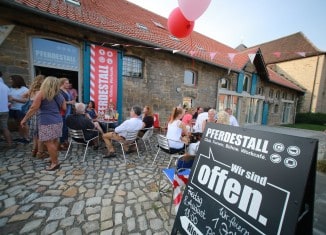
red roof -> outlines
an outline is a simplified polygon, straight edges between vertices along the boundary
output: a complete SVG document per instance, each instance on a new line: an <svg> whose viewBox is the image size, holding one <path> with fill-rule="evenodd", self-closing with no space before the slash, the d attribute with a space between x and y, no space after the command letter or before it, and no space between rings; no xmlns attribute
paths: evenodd
<svg viewBox="0 0 326 235"><path fill-rule="evenodd" d="M300 59L304 57L313 56L323 53L326 53L317 49L305 36L302 32L299 32L294 34L287 36L268 42L255 46L260 48L263 54L266 64L278 63L279 62Z"/></svg>
<svg viewBox="0 0 326 235"><path fill-rule="evenodd" d="M178 53L188 56L192 56L198 60L213 64L220 67L237 71L241 71L249 60L248 55L258 53L259 47L250 48L240 52L228 46L194 31L188 37L180 39L173 37L167 29L167 19L127 1L123 0L74 0L80 3L80 6L76 6L63 0L2 0L2 3L7 3L11 6L22 6L27 9L32 10L34 13L45 14L58 20L68 21L89 27L102 32L124 38L130 39L130 41L139 42L139 44L136 43L132 46L146 46ZM100 42L108 45L112 45L118 42ZM292 87L290 81L287 86Z"/></svg>
<svg viewBox="0 0 326 235"><path fill-rule="evenodd" d="M270 82L283 86L296 90L302 92L306 92L303 89L293 83L288 80L271 69L272 68L267 67L269 77L270 81Z"/></svg>
<svg viewBox="0 0 326 235"><path fill-rule="evenodd" d="M239 53L236 50L228 46L194 31L188 37L179 39L172 36L168 30L167 25L167 19L127 1L123 0L103 0L99 1L91 0L79 0L81 6L75 6L62 0L16 0L15 4L24 6L53 16L58 17L78 23L94 27L99 30L103 30L110 34L116 34L146 43L151 46L171 51L175 50L185 55L192 56L200 60L217 65L221 67L230 68L237 71L241 70L245 64L243 64L243 59L236 59L231 64L228 53Z"/></svg>

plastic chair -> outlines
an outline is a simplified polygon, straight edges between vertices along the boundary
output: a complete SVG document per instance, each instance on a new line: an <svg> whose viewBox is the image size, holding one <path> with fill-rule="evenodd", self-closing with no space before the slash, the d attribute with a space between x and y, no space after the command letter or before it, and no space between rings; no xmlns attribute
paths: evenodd
<svg viewBox="0 0 326 235"><path fill-rule="evenodd" d="M112 140L119 143L121 147L123 155L125 162L126 164L127 162L126 157L124 149L124 147L129 147L133 145L137 146L136 147L138 158L140 158L139 151L137 143L138 131L134 131L130 132L127 132L125 139L120 141L116 140Z"/></svg>
<svg viewBox="0 0 326 235"><path fill-rule="evenodd" d="M169 146L169 142L165 135L158 134L157 136L158 146L159 147L155 157L151 166L153 166L160 152L161 151L162 151L167 154L170 155L170 160L168 165L167 168L169 168L173 159L173 158L177 158L181 155L180 154L184 153L185 149L184 148L180 149L171 149Z"/></svg>
<svg viewBox="0 0 326 235"><path fill-rule="evenodd" d="M66 159L70 150L72 144L86 145L83 158L83 163L85 160L85 159L88 147L90 142L96 139L99 139L99 131L97 130L86 130L89 131L93 131L97 133L98 134L94 137L90 139L86 140L84 136L83 130L76 130L68 128L68 132L70 137L69 145L67 151L65 155L65 159Z"/></svg>

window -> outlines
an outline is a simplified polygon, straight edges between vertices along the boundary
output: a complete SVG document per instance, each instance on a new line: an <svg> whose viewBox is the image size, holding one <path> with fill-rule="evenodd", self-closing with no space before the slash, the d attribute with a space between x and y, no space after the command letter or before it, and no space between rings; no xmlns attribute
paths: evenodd
<svg viewBox="0 0 326 235"><path fill-rule="evenodd" d="M251 78L247 75L244 76L243 85L243 91L250 92L251 86Z"/></svg>
<svg viewBox="0 0 326 235"><path fill-rule="evenodd" d="M279 106L280 105L276 104L274 106L274 113L278 113L279 111Z"/></svg>
<svg viewBox="0 0 326 235"><path fill-rule="evenodd" d="M185 70L184 75L184 83L185 85L194 86L196 85L196 76L195 72L194 72L190 70Z"/></svg>
<svg viewBox="0 0 326 235"><path fill-rule="evenodd" d="M259 87L258 90L258 94L260 95L264 95L264 88L263 87Z"/></svg>
<svg viewBox="0 0 326 235"><path fill-rule="evenodd" d="M229 82L226 78L222 78L219 80L219 84L220 86L219 87L223 89L229 89Z"/></svg>
<svg viewBox="0 0 326 235"><path fill-rule="evenodd" d="M72 4L76 6L80 6L81 5L79 0L65 0L65 2Z"/></svg>
<svg viewBox="0 0 326 235"><path fill-rule="evenodd" d="M260 99L251 98L250 99L246 99L242 101L244 102L243 104L245 108L246 106L245 115L245 123L250 124L257 124L261 123L262 117L263 101L258 100Z"/></svg>
<svg viewBox="0 0 326 235"><path fill-rule="evenodd" d="M124 56L123 61L123 75L124 77L141 78L143 77L143 71L142 73L143 67L143 61L135 57L128 56Z"/></svg>
<svg viewBox="0 0 326 235"><path fill-rule="evenodd" d="M276 100L277 99L280 99L280 91L277 91L275 95Z"/></svg>
<svg viewBox="0 0 326 235"><path fill-rule="evenodd" d="M272 89L270 89L269 94L269 98L273 98L274 94L274 90Z"/></svg>

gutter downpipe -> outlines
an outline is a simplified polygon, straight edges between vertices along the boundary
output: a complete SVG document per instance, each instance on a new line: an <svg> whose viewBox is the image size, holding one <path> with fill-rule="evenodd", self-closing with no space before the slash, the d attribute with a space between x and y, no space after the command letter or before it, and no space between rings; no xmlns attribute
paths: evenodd
<svg viewBox="0 0 326 235"><path fill-rule="evenodd" d="M312 113L312 108L313 110L312 104L313 106L314 95L316 83L317 77L317 73L319 65L319 53L317 57L317 61L314 77L313 87L312 91L310 103L310 113ZM316 112L316 109L315 110Z"/></svg>

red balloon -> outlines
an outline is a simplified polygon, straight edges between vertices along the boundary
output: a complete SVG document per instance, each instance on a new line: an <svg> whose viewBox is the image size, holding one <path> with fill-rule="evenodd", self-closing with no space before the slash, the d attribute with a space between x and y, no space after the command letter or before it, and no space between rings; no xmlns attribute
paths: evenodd
<svg viewBox="0 0 326 235"><path fill-rule="evenodd" d="M194 21L190 21L185 18L181 11L179 7L176 7L170 14L168 20L168 28L171 34L175 36L175 37L182 38L187 37L193 31L194 25Z"/></svg>

